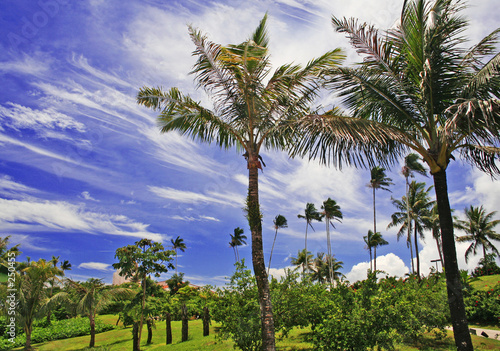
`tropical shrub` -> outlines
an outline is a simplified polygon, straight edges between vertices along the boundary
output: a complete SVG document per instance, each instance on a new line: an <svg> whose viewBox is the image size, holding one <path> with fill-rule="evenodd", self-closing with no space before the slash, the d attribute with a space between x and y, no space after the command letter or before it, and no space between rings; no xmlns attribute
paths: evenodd
<svg viewBox="0 0 500 351"><path fill-rule="evenodd" d="M80 317L70 319L57 321L52 321L51 325L44 327L34 327L32 333L32 343L39 343L49 341L76 337L90 334L90 327L88 318ZM20 332L15 339L15 344L5 339L0 339L0 351L9 350L15 347L19 347L24 345L26 341L26 336ZM114 326L103 322L97 318L95 327L96 333L99 333L114 329L116 327Z"/></svg>
<svg viewBox="0 0 500 351"><path fill-rule="evenodd" d="M472 290L465 293L464 297L466 308L467 317L470 322L479 323L500 325L500 284L496 284L496 286L488 289L487 291L477 290Z"/></svg>
<svg viewBox="0 0 500 351"><path fill-rule="evenodd" d="M496 256L495 254L487 254L484 258L480 259L479 264L472 273L472 276L475 277L490 275L500 274L500 267L497 265L495 260Z"/></svg>

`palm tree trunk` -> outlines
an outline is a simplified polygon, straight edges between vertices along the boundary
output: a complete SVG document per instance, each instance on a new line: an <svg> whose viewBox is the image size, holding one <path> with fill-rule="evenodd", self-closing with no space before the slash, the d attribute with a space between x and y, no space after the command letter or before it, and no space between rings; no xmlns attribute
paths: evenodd
<svg viewBox="0 0 500 351"><path fill-rule="evenodd" d="M274 248L277 236L278 230L279 229L276 229L274 238L272 248L270 254L269 262L268 267L267 275L269 276L270 269L271 265L271 261Z"/></svg>
<svg viewBox="0 0 500 351"><path fill-rule="evenodd" d="M406 176L406 196L407 216L407 232L408 230L407 239L410 247L411 259L412 273L416 272L415 271L413 259L413 250L411 242L411 229L410 222L411 224L410 216L409 195L409 187L408 176Z"/></svg>
<svg viewBox="0 0 500 351"><path fill-rule="evenodd" d="M408 238L408 242L411 255L411 263L412 273L415 273L414 260L413 251L413 247L411 239L411 233L410 233Z"/></svg>
<svg viewBox="0 0 500 351"><path fill-rule="evenodd" d="M444 263L442 251L442 245L441 245L439 237L435 236L434 235L436 243L442 267L443 267Z"/></svg>
<svg viewBox="0 0 500 351"><path fill-rule="evenodd" d="M90 337L89 348L93 348L95 345L95 316L92 312L90 313L89 313L90 331Z"/></svg>
<svg viewBox="0 0 500 351"><path fill-rule="evenodd" d="M175 270L176 276L178 272L177 267L177 249L175 249Z"/></svg>
<svg viewBox="0 0 500 351"><path fill-rule="evenodd" d="M332 260L331 240L330 235L330 219L326 217L326 223L327 243L327 253L328 267L329 281L331 285L333 283Z"/></svg>
<svg viewBox="0 0 500 351"><path fill-rule="evenodd" d="M375 191L375 187L373 187L373 206L374 224L374 229L373 233L375 234L377 233L376 228L376 201L375 197L376 192ZM374 268L372 264L372 261L371 256L372 258L371 251L371 246L370 249L370 268L373 272L374 270Z"/></svg>
<svg viewBox="0 0 500 351"><path fill-rule="evenodd" d="M305 266L303 272L303 277L305 277L305 274L308 269L308 264L307 243L308 225L307 221L306 219L306 223L305 240L305 256L304 260L305 262Z"/></svg>
<svg viewBox="0 0 500 351"><path fill-rule="evenodd" d="M32 322L28 322L24 329L26 337L26 340L24 350L27 351L32 350L31 343L32 326Z"/></svg>
<svg viewBox="0 0 500 351"><path fill-rule="evenodd" d="M376 246L374 246L374 255L373 262L374 260L373 265L373 271L376 272L376 256L377 258L376 253Z"/></svg>
<svg viewBox="0 0 500 351"><path fill-rule="evenodd" d="M443 249L444 262L448 296L448 301L456 346L458 351L472 351L473 347L469 331L462 291L460 272L458 267L452 218L448 195L446 171L442 170L433 174L437 204L440 223Z"/></svg>
<svg viewBox="0 0 500 351"><path fill-rule="evenodd" d="M252 260L254 272L257 284L261 314L262 338L262 350L271 351L275 351L275 331L273 313L271 301L269 284L266 271L263 252L262 231L262 223L259 200L258 189L258 168L251 166L249 169L249 183L247 204L248 218L252 236Z"/></svg>
<svg viewBox="0 0 500 351"><path fill-rule="evenodd" d="M415 251L416 259L417 273L418 279L420 282L421 277L420 276L420 261L419 257L418 244L417 227L415 224L414 233Z"/></svg>

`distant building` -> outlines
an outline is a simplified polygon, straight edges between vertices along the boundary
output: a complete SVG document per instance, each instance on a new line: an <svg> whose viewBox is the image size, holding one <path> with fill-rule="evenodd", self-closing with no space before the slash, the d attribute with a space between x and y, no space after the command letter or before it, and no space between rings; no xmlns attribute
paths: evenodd
<svg viewBox="0 0 500 351"><path fill-rule="evenodd" d="M118 270L113 273L112 285L120 285L126 282L131 282L131 278L126 278L123 276L119 276L120 270Z"/></svg>

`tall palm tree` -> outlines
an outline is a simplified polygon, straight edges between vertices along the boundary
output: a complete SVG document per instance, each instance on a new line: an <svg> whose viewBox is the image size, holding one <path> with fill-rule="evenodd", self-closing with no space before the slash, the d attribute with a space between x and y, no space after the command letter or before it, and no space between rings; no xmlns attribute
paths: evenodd
<svg viewBox="0 0 500 351"><path fill-rule="evenodd" d="M373 192L373 208L374 228L373 233L377 233L376 226L376 205L375 194L377 189L385 190L386 191L390 191L388 187L393 184L392 179L387 177L385 172L385 168L378 166L376 166L371 169L370 173L371 177L368 187L372 188Z"/></svg>
<svg viewBox="0 0 500 351"><path fill-rule="evenodd" d="M304 249L307 253L307 245L308 229L309 225L311 227L313 231L315 231L313 226L312 225L312 220L321 221L322 217L321 213L317 211L316 206L312 203L307 203L304 211L304 215L300 214L296 217L301 218L306 220L305 242L305 247ZM307 270L309 267L308 262L306 262L305 266ZM306 256L306 261L308 257L309 256Z"/></svg>
<svg viewBox="0 0 500 351"><path fill-rule="evenodd" d="M420 259L418 247L418 237L423 238L425 229L429 229L427 219L435 203L429 196L432 186L425 189L426 184L423 182L418 182L412 181L409 185L408 198L403 196L402 200L392 199L393 205L399 210L391 215L391 222L387 228L389 228L401 225L397 235L398 240L413 230L413 238L415 250L416 264L416 272L418 277L420 277ZM411 234L407 238L407 242L412 241ZM408 227L411 229L407 231ZM413 253L412 256L412 262L413 260Z"/></svg>
<svg viewBox="0 0 500 351"><path fill-rule="evenodd" d="M279 214L280 215L277 215L273 221L275 230L275 234L269 260L268 268L268 272L267 273L269 277L269 273L271 265L271 261L274 248L277 236L278 230L279 229L286 228L288 227L287 223L287 219L283 216Z"/></svg>
<svg viewBox="0 0 500 351"><path fill-rule="evenodd" d="M333 257L326 255L322 252L318 252L316 256L313 261L313 269L312 280L321 283L327 282L331 284L336 280L340 279L343 275L339 271L343 266L343 261L338 261Z"/></svg>
<svg viewBox="0 0 500 351"><path fill-rule="evenodd" d="M241 246L246 244L246 242L247 236L243 234L244 232L243 228L238 227L234 229L234 234L230 234L231 239L230 244L235 250L236 254L236 261L240 261L239 253L238 250L238 246Z"/></svg>
<svg viewBox="0 0 500 351"><path fill-rule="evenodd" d="M466 220L457 220L455 224L456 228L462 230L467 234L457 237L457 242L471 242L465 253L465 260L468 261L470 255L472 254L476 255L478 247L482 247L483 257L486 260L487 250L491 250L495 255L500 256L499 252L491 240L500 241L500 234L497 233L492 229L499 224L500 220L494 220L493 217L496 213L496 211L487 213L483 206L475 207L471 205L471 207L464 209Z"/></svg>
<svg viewBox="0 0 500 351"><path fill-rule="evenodd" d="M430 212L425 216L423 218L425 226L427 229L431 230L434 240L435 240L440 261L442 266L444 266L443 252L442 245L440 228L439 219L438 208L435 202Z"/></svg>
<svg viewBox="0 0 500 351"><path fill-rule="evenodd" d="M174 241L174 239L171 239L172 249L174 250L175 254L175 274L177 274L177 272L178 264L177 266L178 249L182 251L183 252L185 252L186 246L183 239L178 236L177 237Z"/></svg>
<svg viewBox="0 0 500 351"><path fill-rule="evenodd" d="M345 58L338 48L310 61L303 69L300 65L286 64L277 68L272 74L268 48L269 40L266 27L267 16L265 16L249 39L238 45L223 46L209 41L205 35L190 26L189 33L196 47L194 54L198 59L192 72L199 87L203 88L213 99L215 109L209 110L175 88L166 92L159 88L144 87L139 92L137 98L138 103L161 112L158 120L163 134L175 130L206 143L214 143L225 149L235 147L244 152L249 174L248 193L246 207L252 242L252 261L257 284L261 315L263 350L275 350L274 322L262 242L262 214L260 209L258 185L258 171L261 166L261 149L285 150L293 146L296 129L291 127L292 122L311 112L309 106L316 97L319 88L318 79L325 70L335 67Z"/></svg>
<svg viewBox="0 0 500 351"><path fill-rule="evenodd" d="M312 259L313 255L309 252L304 249L298 251L297 257L292 257L291 260L291 264L295 266L302 266L303 278L305 277L307 271L311 270L312 266Z"/></svg>
<svg viewBox="0 0 500 351"><path fill-rule="evenodd" d="M66 279L74 292L78 301L76 303L76 309L77 313L88 316L90 325L90 337L89 348L93 348L95 345L95 318L97 313L98 313L108 306L117 298L121 296L130 296L134 294L132 290L124 288L110 288L103 283L102 279L90 278L85 282L77 282L70 279Z"/></svg>
<svg viewBox="0 0 500 351"><path fill-rule="evenodd" d="M233 235L231 233L230 235L231 239L229 243L229 245L233 250L233 251L235 258L235 262L238 262L238 257L236 251L237 244L235 239Z"/></svg>
<svg viewBox="0 0 500 351"><path fill-rule="evenodd" d="M322 115L314 115L304 118L298 126L305 134L295 146L295 154L321 158L325 162L341 165L346 162L355 165L392 164L411 150L419 155L427 164L434 181L441 233L450 312L457 350L473 350L467 322L455 247L452 218L447 186L447 167L458 153L469 163L492 175L500 174L500 170L495 162L500 134L500 81L499 77L500 55L495 47L500 31L500 27L469 49L463 47L468 21L459 13L465 7L462 0L405 0L403 4L400 21L383 35L372 25L360 23L355 19L331 18L336 31L347 35L352 45L364 59L360 65L332 70L325 86L340 94L340 99L353 114L353 118L348 118L336 108Z"/></svg>
<svg viewBox="0 0 500 351"><path fill-rule="evenodd" d="M378 246L384 246L390 244L385 240L380 232L375 233L370 230L369 229L367 236L363 237L368 249L370 250L370 263L372 259L372 253L371 249L373 249L373 271L376 272L376 262L377 256L376 251Z"/></svg>
<svg viewBox="0 0 500 351"><path fill-rule="evenodd" d="M406 198L409 199L409 178L414 178L414 173L426 176L426 170L424 166L420 161L419 155L414 153L409 153L404 160L404 164L402 168L401 172L405 178L405 188ZM413 258L413 251L411 237L411 226L407 226L407 237L408 239L407 244L409 247L411 254L411 258L412 272L415 272ZM410 209L407 207L408 224L411 222L410 217ZM409 206L409 203L406 204Z"/></svg>
<svg viewBox="0 0 500 351"><path fill-rule="evenodd" d="M340 222L343 217L340 207L335 200L329 198L324 201L321 207L322 211L321 215L325 218L326 225L327 241L327 258L333 259L331 244L330 229L330 224L334 229L335 227L332 221L336 220ZM328 263L329 271L330 274L329 278L329 282L333 282L333 261Z"/></svg>

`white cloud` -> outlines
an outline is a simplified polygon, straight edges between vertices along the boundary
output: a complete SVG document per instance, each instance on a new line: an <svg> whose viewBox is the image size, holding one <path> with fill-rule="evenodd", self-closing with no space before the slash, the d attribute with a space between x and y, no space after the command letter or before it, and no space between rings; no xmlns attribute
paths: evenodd
<svg viewBox="0 0 500 351"><path fill-rule="evenodd" d="M86 200L95 201L95 202L99 202L100 201L92 197L88 191L85 191L80 194L80 197Z"/></svg>
<svg viewBox="0 0 500 351"><path fill-rule="evenodd" d="M25 229L30 227L34 230L41 230L40 225L44 230L57 231L76 231L91 234L106 234L143 238L147 238L161 242L164 238L163 234L152 233L147 230L148 224L136 222L122 215L112 215L88 211L83 205L75 205L65 202L52 202L48 201L42 202L24 201L0 199L0 224L5 228L19 228L16 223L22 222Z"/></svg>
<svg viewBox="0 0 500 351"><path fill-rule="evenodd" d="M106 263L94 262L84 262L79 265L78 268L91 269L91 270L108 271L112 271L111 265Z"/></svg>
<svg viewBox="0 0 500 351"><path fill-rule="evenodd" d="M236 194L211 192L206 195L194 192L180 190L168 187L164 187L148 186L150 191L160 197L178 202L194 204L199 203L212 203L224 205L228 205L234 207L241 207L244 202L242 196Z"/></svg>
<svg viewBox="0 0 500 351"><path fill-rule="evenodd" d="M168 217L171 219L185 221L189 222L206 221L211 221L220 222L220 220L214 217L208 216L201 216L201 215L197 217L189 216L185 216L175 215Z"/></svg>
<svg viewBox="0 0 500 351"><path fill-rule="evenodd" d="M19 197L21 194L19 193L34 193L38 192L38 190L27 186L17 182L13 181L11 177L7 175L2 175L4 176L0 176L0 193L4 195Z"/></svg>
<svg viewBox="0 0 500 351"><path fill-rule="evenodd" d="M405 274L409 273L409 269L399 257L392 253L383 256L377 257L377 269L386 272L389 276L404 277ZM349 282L353 283L357 281L366 279L367 275L367 272L370 268L370 262L360 262L352 267L351 271L345 275Z"/></svg>
<svg viewBox="0 0 500 351"><path fill-rule="evenodd" d="M29 129L33 130L42 136L51 136L57 138L63 138L65 136L57 133L47 134L45 133L46 129L53 130L58 130L62 131L67 130L74 130L78 132L84 132L86 128L82 123L67 115L59 112L53 108L50 107L42 110L38 110L7 101L6 107L0 105L0 119L2 119L4 125L17 130L24 129Z"/></svg>

